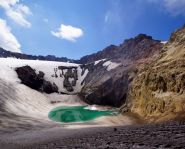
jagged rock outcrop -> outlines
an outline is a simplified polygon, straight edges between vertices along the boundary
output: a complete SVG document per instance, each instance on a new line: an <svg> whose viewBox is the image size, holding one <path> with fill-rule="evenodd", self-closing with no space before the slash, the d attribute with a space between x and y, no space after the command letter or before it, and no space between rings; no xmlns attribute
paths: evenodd
<svg viewBox="0 0 185 149"><path fill-rule="evenodd" d="M64 75L63 87L67 89L66 90L69 92L72 92L74 90L73 87L76 86L76 83L78 79L77 67L69 67L59 66L58 69L60 69L62 72L61 77L63 77ZM64 72L65 71L67 72Z"/></svg>
<svg viewBox="0 0 185 149"><path fill-rule="evenodd" d="M131 89L129 93L129 98L132 102L131 109L132 112L137 113L141 116L152 121L156 121L172 119L185 112L185 26L172 34L168 43L164 47L160 55L157 59L154 59L152 63L148 65L141 69L139 73L132 83Z"/></svg>
<svg viewBox="0 0 185 149"><path fill-rule="evenodd" d="M50 94L51 93L58 92L58 87L54 83L52 84L51 82L44 80L44 74L41 70L37 75L36 73L34 69L33 69L29 66L24 66L22 67L16 68L15 71L17 72L18 76L21 81L21 83L22 83L33 89L43 92Z"/></svg>
<svg viewBox="0 0 185 149"><path fill-rule="evenodd" d="M163 44L156 40L152 39L152 37L141 34L136 37L125 41L124 43L119 46L110 46L104 50L93 55L84 57L80 60L85 63L89 63L81 66L85 69L88 69L89 73L84 80L84 87L83 87L80 95L83 97L82 99L90 104L94 104L109 105L118 107L126 102L128 90L131 83L133 79L137 74L139 67L149 62L150 62L150 57L156 54L157 55L161 51ZM100 59L105 59L98 62L91 62Z"/></svg>
<svg viewBox="0 0 185 149"><path fill-rule="evenodd" d="M107 105L118 107L124 103L126 99L128 88L130 82L129 78L130 76L129 72L133 72L135 71L134 68L127 68L123 72L124 66L120 66L113 71L108 72L106 68L107 67L102 67L102 63L101 63L93 70L91 70L91 71L84 81L85 81L85 84L82 90L81 95L83 95L83 100L90 104Z"/></svg>

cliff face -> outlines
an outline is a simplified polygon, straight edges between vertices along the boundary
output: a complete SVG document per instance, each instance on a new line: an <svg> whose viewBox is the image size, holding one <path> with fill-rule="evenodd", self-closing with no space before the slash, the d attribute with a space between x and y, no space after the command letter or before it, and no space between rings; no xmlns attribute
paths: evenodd
<svg viewBox="0 0 185 149"><path fill-rule="evenodd" d="M156 121L166 120L179 117L179 115L184 116L185 106L185 26L172 34L168 43L164 47L159 57L153 60L153 62L146 66L142 68L138 74L133 81L129 93L129 98L131 105L131 111L138 114L143 117L151 121Z"/></svg>
<svg viewBox="0 0 185 149"><path fill-rule="evenodd" d="M131 83L133 79L137 74L139 67L148 63L151 61L151 56L158 55L162 48L163 44L160 43L160 41L155 40L148 36L141 34L134 38L127 40L119 46L110 46L104 50L90 56L87 56L81 59L85 62L89 63L81 66L85 69L88 69L88 73L89 72L84 80L84 85L81 92L82 98L85 101L90 104L94 104L109 105L119 107L126 102L128 90ZM94 62L90 62L98 59L104 59Z"/></svg>

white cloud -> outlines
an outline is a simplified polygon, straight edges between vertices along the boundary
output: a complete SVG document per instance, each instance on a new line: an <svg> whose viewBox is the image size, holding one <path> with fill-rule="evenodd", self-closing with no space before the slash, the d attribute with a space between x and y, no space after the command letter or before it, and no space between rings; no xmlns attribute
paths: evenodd
<svg viewBox="0 0 185 149"><path fill-rule="evenodd" d="M0 47L4 48L6 50L14 52L17 52L21 53L20 46L21 48L21 46L14 35L11 32L11 28L7 26L6 21L2 19L0 19Z"/></svg>
<svg viewBox="0 0 185 149"><path fill-rule="evenodd" d="M70 41L75 42L77 38L81 37L82 35L83 37L83 33L82 29L68 25L61 24L61 25L57 32L51 31L52 35L53 35L61 39L65 39Z"/></svg>
<svg viewBox="0 0 185 149"><path fill-rule="evenodd" d="M185 15L185 0L147 0L150 2L155 3L160 5L163 9L164 10L171 14L172 16Z"/></svg>
<svg viewBox="0 0 185 149"><path fill-rule="evenodd" d="M32 14L32 13L29 8L28 6L24 5L19 3L19 0L0 0L0 7L1 7L5 10L5 14L16 23L24 27L28 27L27 28L31 27L31 23L26 19L27 16Z"/></svg>

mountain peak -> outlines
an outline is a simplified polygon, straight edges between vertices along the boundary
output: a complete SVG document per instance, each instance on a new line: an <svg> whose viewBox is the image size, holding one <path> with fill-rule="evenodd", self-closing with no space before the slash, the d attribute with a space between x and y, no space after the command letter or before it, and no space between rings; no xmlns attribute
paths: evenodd
<svg viewBox="0 0 185 149"><path fill-rule="evenodd" d="M133 38L127 39L121 44L119 46L111 45L100 51L91 55L85 56L80 59L80 63L88 63L96 61L102 59L112 59L116 58L129 59L136 60L141 58L145 58L149 57L155 53L159 52L162 49L163 45L160 40L154 40L152 37L145 34L139 34L139 35Z"/></svg>
<svg viewBox="0 0 185 149"><path fill-rule="evenodd" d="M144 39L148 39L152 40L153 39L152 36L149 36L145 34L138 34L138 36L137 36L133 39L138 39L143 40Z"/></svg>
<svg viewBox="0 0 185 149"><path fill-rule="evenodd" d="M184 43L185 45L185 24L183 27L179 29L172 33L169 41L171 43L181 44Z"/></svg>
<svg viewBox="0 0 185 149"><path fill-rule="evenodd" d="M133 38L127 39L124 40L123 44L131 42L135 42L136 43L140 42L144 40L153 40L152 36L149 36L145 34L139 34Z"/></svg>

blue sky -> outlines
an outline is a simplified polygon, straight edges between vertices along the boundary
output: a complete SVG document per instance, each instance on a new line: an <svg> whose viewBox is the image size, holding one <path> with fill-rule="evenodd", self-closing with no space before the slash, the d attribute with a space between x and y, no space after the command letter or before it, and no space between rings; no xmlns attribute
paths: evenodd
<svg viewBox="0 0 185 149"><path fill-rule="evenodd" d="M153 36L153 38L161 40L166 40L170 37L171 32L180 27L185 23L185 0L108 0L34 0L0 0L0 46L8 50L37 55L49 55L47 54L55 55L59 57L65 57L77 59L85 55L99 51L111 44L120 45L125 39L133 37L140 33L144 33Z"/></svg>

